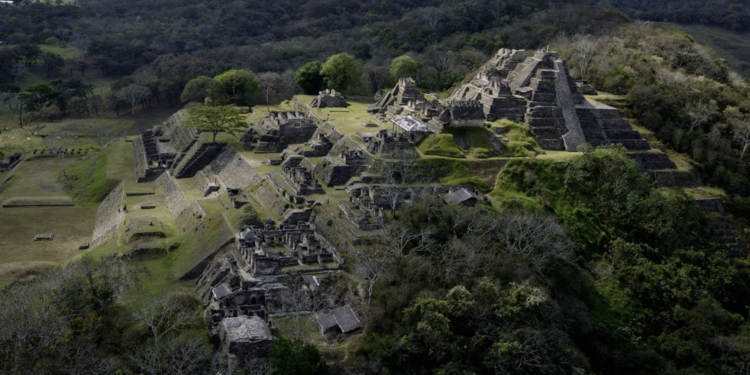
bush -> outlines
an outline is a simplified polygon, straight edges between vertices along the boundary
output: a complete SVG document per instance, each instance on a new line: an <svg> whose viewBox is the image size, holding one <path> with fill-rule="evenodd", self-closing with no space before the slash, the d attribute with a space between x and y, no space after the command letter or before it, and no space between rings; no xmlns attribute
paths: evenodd
<svg viewBox="0 0 750 375"><path fill-rule="evenodd" d="M58 38L54 37L50 37L46 39L45 38L44 44L48 45L57 46L60 42L60 40Z"/></svg>
<svg viewBox="0 0 750 375"><path fill-rule="evenodd" d="M283 338L277 338L274 342L269 355L271 369L270 374L275 375L323 375L328 373L328 368L319 351L315 346L299 339L291 340Z"/></svg>

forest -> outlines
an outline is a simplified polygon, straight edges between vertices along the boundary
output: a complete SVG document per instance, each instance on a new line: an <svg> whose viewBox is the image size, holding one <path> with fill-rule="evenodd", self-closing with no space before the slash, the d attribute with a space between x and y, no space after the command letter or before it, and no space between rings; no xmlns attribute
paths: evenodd
<svg viewBox="0 0 750 375"><path fill-rule="evenodd" d="M584 147L576 156L558 161L532 157L509 160L488 193L500 207L467 208L447 205L430 195L416 197L385 230L387 239L368 245L368 259L355 259L351 271L370 283L363 296L366 328L345 359L336 358L295 337L278 338L267 362L244 357L229 363L207 342L198 297L180 292L146 304L132 304L149 272L129 258L86 259L0 290L0 372L11 374L258 374L327 373L442 374L746 374L750 368L750 269L747 259L730 256L707 224L707 218L689 191L658 188L620 146ZM0 8L0 112L24 126L70 118L123 117L196 102L261 107L331 87L353 97L367 97L392 87L399 77L411 75L423 91L443 94L462 82L501 48L556 50L568 63L572 77L589 82L642 133L654 134L650 141L696 171L702 184L720 191L741 240L750 241L750 98L750 86L742 75L687 34L661 22L708 25L739 32L750 31L750 10L744 1L528 0L243 1L239 0L82 0L68 4L22 1ZM342 277L323 287L351 290L350 279ZM342 69L351 73L348 79L334 80ZM409 172L424 173L416 163Z"/></svg>

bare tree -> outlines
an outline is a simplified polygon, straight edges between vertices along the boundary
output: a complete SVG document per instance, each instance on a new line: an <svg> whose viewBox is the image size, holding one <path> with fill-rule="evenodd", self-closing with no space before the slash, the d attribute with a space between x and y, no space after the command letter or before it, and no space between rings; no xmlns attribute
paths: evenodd
<svg viewBox="0 0 750 375"><path fill-rule="evenodd" d="M688 112L690 116L689 131L693 131L697 127L709 121L713 115L715 115L718 111L718 107L715 101L703 96L702 96L694 101Z"/></svg>
<svg viewBox="0 0 750 375"><path fill-rule="evenodd" d="M118 91L115 95L120 99L126 102L130 107L131 111L131 115L135 116L135 109L137 105L149 99L152 95L151 91L147 87L135 84L130 84Z"/></svg>
<svg viewBox="0 0 750 375"><path fill-rule="evenodd" d="M206 367L207 361L211 354L211 349L202 337L193 335L183 335L169 338L162 346L163 353L166 360L165 374L186 375L201 373L203 368Z"/></svg>
<svg viewBox="0 0 750 375"><path fill-rule="evenodd" d="M379 177L383 184L379 186L378 192L388 203L391 209L392 218L396 219L396 210L409 193L408 185L416 184L422 176L416 168L416 163L418 156L415 150L411 149L404 149L392 152L377 162L373 167L371 171Z"/></svg>
<svg viewBox="0 0 750 375"><path fill-rule="evenodd" d="M13 104L16 99L17 95L16 93L10 92L0 92L0 103L7 103L8 107L8 111L12 111L13 109Z"/></svg>
<svg viewBox="0 0 750 375"><path fill-rule="evenodd" d="M104 101L102 97L98 95L92 95L91 97L87 98L87 103L89 108L94 110L97 117L99 114L99 109L103 107L104 105Z"/></svg>
<svg viewBox="0 0 750 375"><path fill-rule="evenodd" d="M44 139L44 144L49 147L51 151L55 153L61 166L63 178L67 180L66 167L66 156L69 150L68 149L72 147L76 141L74 137L68 133L62 132L64 133L49 135Z"/></svg>
<svg viewBox="0 0 750 375"><path fill-rule="evenodd" d="M138 310L133 314L136 320L147 326L156 344L160 343L161 339L170 334L175 333L179 333L199 326L199 319L196 313L186 300L186 296L175 294L171 294L166 297L154 303L148 305Z"/></svg>
<svg viewBox="0 0 750 375"><path fill-rule="evenodd" d="M731 126L734 137L741 145L741 150L740 159L743 159L748 147L750 147L750 115L741 113L737 107L728 107L724 112L728 122Z"/></svg>
<svg viewBox="0 0 750 375"><path fill-rule="evenodd" d="M304 338L305 333L313 320L309 319L309 315L321 310L325 307L325 303L324 299L312 293L304 283L304 279L300 276L295 276L290 283L287 284L285 289L277 296L282 305L282 310L287 313L294 326L293 336L296 338Z"/></svg>
<svg viewBox="0 0 750 375"><path fill-rule="evenodd" d="M750 338L739 336L718 336L708 340L708 345L711 351L715 353L715 357L718 361L724 373L728 374L745 375L750 373Z"/></svg>
<svg viewBox="0 0 750 375"><path fill-rule="evenodd" d="M429 248L433 243L432 238L434 231L428 227L422 227L418 231L403 225L391 224L385 227L383 240L385 244L393 248L396 256L405 256L423 251Z"/></svg>
<svg viewBox="0 0 750 375"><path fill-rule="evenodd" d="M580 68L581 80L585 80L590 63L598 49L599 43L598 39L588 34L584 35L579 35L574 36L573 43L573 48L580 64Z"/></svg>
<svg viewBox="0 0 750 375"><path fill-rule="evenodd" d="M387 67L380 67L370 64L365 64L363 67L363 71L367 76L373 93L376 92L385 86L390 78L390 74Z"/></svg>
<svg viewBox="0 0 750 375"><path fill-rule="evenodd" d="M151 374L159 374L165 366L164 365L166 359L162 352L158 349L158 345L153 343L149 345L141 345L131 348L125 355L128 360L136 367L144 373Z"/></svg>
<svg viewBox="0 0 750 375"><path fill-rule="evenodd" d="M595 80L598 73L605 70L605 64L612 60L611 57L612 53L617 50L622 50L623 40L618 38L605 36L599 38L599 47L594 66L594 69L592 73Z"/></svg>
<svg viewBox="0 0 750 375"><path fill-rule="evenodd" d="M376 244L359 250L354 252L354 269L358 276L365 280L367 284L368 299L367 302L369 306L375 285L380 281L391 277L394 273L394 268L396 257L394 249L387 246Z"/></svg>
<svg viewBox="0 0 750 375"><path fill-rule="evenodd" d="M114 138L115 134L115 130L111 127L107 126L100 126L98 129L96 134L97 138L97 144L102 148L110 139Z"/></svg>
<svg viewBox="0 0 750 375"><path fill-rule="evenodd" d="M266 72L258 75L257 77L258 83L261 89L265 95L267 107L267 112L271 113L270 112L270 99L271 95L275 93L282 80L280 75L276 73L272 72Z"/></svg>
<svg viewBox="0 0 750 375"><path fill-rule="evenodd" d="M444 18L442 10L436 7L425 7L417 9L417 14L427 25L432 31L436 30L439 23Z"/></svg>
<svg viewBox="0 0 750 375"><path fill-rule="evenodd" d="M547 217L522 214L501 215L497 225L499 237L495 240L500 243L506 253L510 255L519 255L531 260L532 267L542 277L547 269L557 261L572 262L574 254L574 244L568 237L564 228L551 217Z"/></svg>
<svg viewBox="0 0 750 375"><path fill-rule="evenodd" d="M13 74L15 81L14 81L17 86L19 82L22 75L29 71L28 67L25 64L18 62L13 65L11 72Z"/></svg>

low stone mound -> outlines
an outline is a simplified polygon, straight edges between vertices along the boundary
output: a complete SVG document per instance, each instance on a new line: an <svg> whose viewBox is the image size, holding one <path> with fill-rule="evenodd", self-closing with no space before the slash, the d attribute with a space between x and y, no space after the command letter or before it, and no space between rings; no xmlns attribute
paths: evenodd
<svg viewBox="0 0 750 375"><path fill-rule="evenodd" d="M310 105L311 108L343 107L347 107L347 103L345 97L340 93L335 90L329 89L319 92L318 96L314 98Z"/></svg>
<svg viewBox="0 0 750 375"><path fill-rule="evenodd" d="M40 206L44 207L46 206L50 207L59 206L74 206L75 204L73 197L63 196L54 196L52 197L15 197L9 198L4 201L2 206L6 208L11 207L23 207Z"/></svg>

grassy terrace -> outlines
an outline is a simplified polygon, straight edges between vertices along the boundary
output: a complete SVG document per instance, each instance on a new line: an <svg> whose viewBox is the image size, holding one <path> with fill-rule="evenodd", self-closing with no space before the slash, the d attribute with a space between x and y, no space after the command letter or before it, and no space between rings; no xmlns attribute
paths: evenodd
<svg viewBox="0 0 750 375"><path fill-rule="evenodd" d="M169 291L175 280L213 250L208 244L212 238L223 236L255 218L263 220L271 215L252 198L249 205L239 210L222 208L216 197L205 198L195 178L178 179L178 184L190 203L198 201L207 214L203 224L193 233L180 233L154 182L136 183L133 171L132 144L119 139L126 134L133 135L163 121L173 114L174 109L159 109L135 112L137 116L104 114L99 118L70 118L53 122L36 120L22 129L18 127L14 113L0 107L0 126L9 126L9 131L0 134L0 151L7 153L21 151L30 154L45 147L44 138L32 134L53 134L63 131L78 135L71 147L90 151L86 154L68 157L69 173L75 181L72 193L60 180L60 164L56 158L25 160L9 182L0 186L0 200L27 197L37 199L75 195L79 199L83 190L89 193L88 203L70 207L42 207L0 208L0 238L7 239L0 254L0 288L13 281L31 277L49 267L65 263L84 254L100 257L112 253L129 253L136 242L126 243L130 236L123 225L119 237L90 252L76 250L79 244L90 240L96 216L96 200L101 199L98 189L106 190L108 186L96 183L125 180L126 191L156 191L155 195L126 197L124 202L129 208L125 221L155 217L164 227L166 238L145 238L142 242L158 241L175 247L163 256L144 259L143 263L150 272L142 296L132 296L136 300L154 297ZM417 146L422 162L432 164L436 181L448 185L469 183L486 191L494 190L498 171L512 158L531 157L565 162L579 154L561 151L542 151L528 134L525 126L507 121L497 121L490 124L489 132L498 127L505 129L499 136L506 146L501 153L494 153L485 129L459 129L447 134L431 135ZM373 118L366 111L370 98L350 98L348 108L312 109L315 113L338 131L361 145L355 133L391 129L393 125ZM349 199L345 189L324 187L325 193L307 196L320 202L335 224L355 233L366 235L345 220L338 218L338 203ZM220 133L216 139L220 142L229 142L261 175L282 170L279 166L268 165L268 159L278 157L278 153L258 154L243 150L237 136ZM669 156L681 170L690 170L694 166L687 157L668 151ZM260 121L267 112L266 106L258 106L246 116L248 123ZM697 197L717 196L722 193L706 188L696 188L687 193ZM103 129L111 129L107 136L118 139L100 154L95 153L106 140L101 137ZM625 101L624 97L603 93L593 98L608 103ZM33 242L34 234L55 232L55 241ZM634 124L636 129L657 148L661 147L649 131ZM292 101L269 107L273 111L293 111ZM513 197L492 196L493 206ZM307 105L314 97L302 95L297 98ZM192 288L189 283L178 282L178 288ZM140 205L155 205L154 209L142 210ZM365 123L376 123L378 127L365 127ZM223 199L229 205L227 193L221 193ZM310 158L313 165L322 158ZM210 139L210 134L203 134L204 139Z"/></svg>
<svg viewBox="0 0 750 375"><path fill-rule="evenodd" d="M329 119L328 123L336 129L340 133L355 140L357 132L375 132L381 129L392 129L393 123L383 122L371 116L367 111L367 107L373 102L371 98L362 98L356 97L347 99L348 107L344 108L331 108L313 109L314 113L324 120ZM315 96L307 95L297 95L297 97L303 104L309 104ZM365 127L366 123L370 123L378 125L377 127Z"/></svg>

